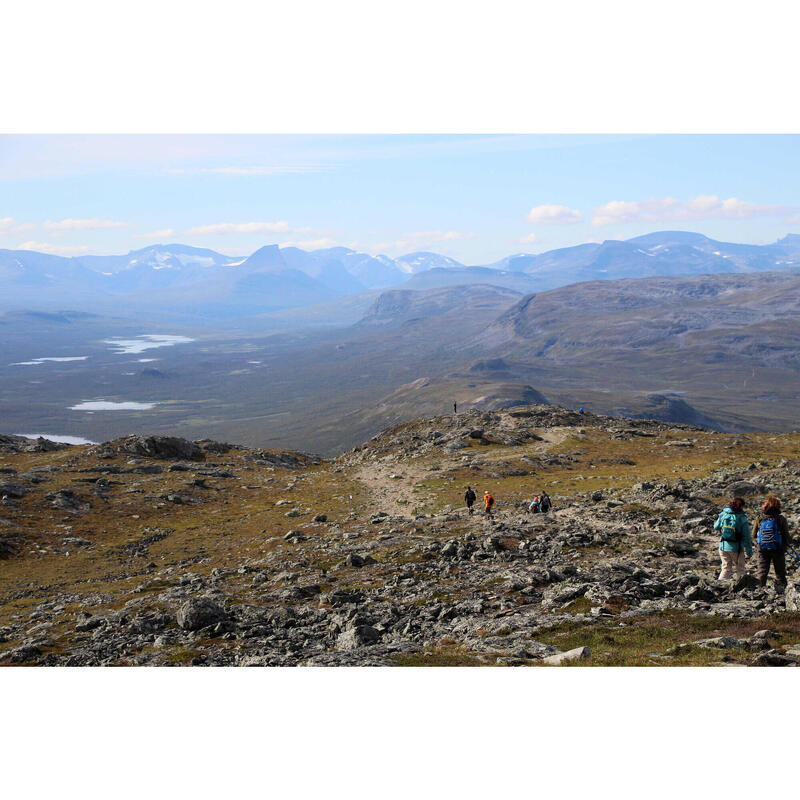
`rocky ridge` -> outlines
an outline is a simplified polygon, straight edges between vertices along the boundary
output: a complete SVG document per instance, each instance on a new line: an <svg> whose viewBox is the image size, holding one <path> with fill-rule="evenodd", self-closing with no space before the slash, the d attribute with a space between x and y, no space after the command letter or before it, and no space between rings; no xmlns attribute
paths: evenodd
<svg viewBox="0 0 800 800"><path fill-rule="evenodd" d="M794 666L800 659L800 575L792 570L788 587L759 587L753 577L720 582L712 525L724 496L741 493L753 507L767 491L785 498L791 528L800 522L791 502L800 486L797 436L731 436L682 425L581 414L547 405L492 412L472 411L395 426L334 460L163 437L130 437L105 444L50 451L4 453L0 461L0 532L5 560L0 561L0 661L13 664L76 665L120 664L283 665L498 664L502 665L735 663ZM494 520L468 516L460 504L464 485L489 485L499 502ZM527 498L546 487L555 501L552 514L527 514Z"/></svg>

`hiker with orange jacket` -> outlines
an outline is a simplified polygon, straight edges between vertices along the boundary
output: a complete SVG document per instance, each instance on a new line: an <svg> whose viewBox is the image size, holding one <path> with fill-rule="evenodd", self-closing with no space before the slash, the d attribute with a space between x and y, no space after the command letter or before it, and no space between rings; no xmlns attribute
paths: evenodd
<svg viewBox="0 0 800 800"><path fill-rule="evenodd" d="M492 508L495 502L493 497L487 489L484 494L484 500L485 516L490 519L492 518Z"/></svg>

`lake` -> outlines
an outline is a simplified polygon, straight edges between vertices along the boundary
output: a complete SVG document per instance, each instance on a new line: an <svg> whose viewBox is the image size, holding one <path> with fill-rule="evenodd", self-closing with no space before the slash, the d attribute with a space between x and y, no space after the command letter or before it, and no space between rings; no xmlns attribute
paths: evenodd
<svg viewBox="0 0 800 800"><path fill-rule="evenodd" d="M158 404L157 402L147 402L125 401L118 402L101 400L96 400L92 401L85 401L69 407L70 410L92 411L121 411L144 410L150 410Z"/></svg>
<svg viewBox="0 0 800 800"><path fill-rule="evenodd" d="M150 349L189 343L196 340L188 337L173 335L142 335L132 339L115 338L103 340L104 343L110 345L116 354L137 354Z"/></svg>

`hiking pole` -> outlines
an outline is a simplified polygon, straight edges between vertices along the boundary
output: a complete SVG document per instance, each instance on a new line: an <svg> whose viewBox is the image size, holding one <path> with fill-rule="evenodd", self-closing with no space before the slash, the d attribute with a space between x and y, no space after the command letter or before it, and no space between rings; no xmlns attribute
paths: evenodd
<svg viewBox="0 0 800 800"><path fill-rule="evenodd" d="M790 556L794 562L796 566L800 566L800 555L791 545L787 543L786 547L786 551Z"/></svg>

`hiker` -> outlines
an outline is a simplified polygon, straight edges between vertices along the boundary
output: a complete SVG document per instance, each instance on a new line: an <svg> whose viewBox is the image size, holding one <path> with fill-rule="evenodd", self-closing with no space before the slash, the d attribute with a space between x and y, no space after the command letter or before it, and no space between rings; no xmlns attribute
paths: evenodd
<svg viewBox="0 0 800 800"><path fill-rule="evenodd" d="M476 500L476 494L472 488L468 485L465 495L465 500L468 510L469 515L473 515L473 506Z"/></svg>
<svg viewBox="0 0 800 800"><path fill-rule="evenodd" d="M492 508L494 504L494 498L487 489L484 494L484 500L485 516L490 519L492 518Z"/></svg>
<svg viewBox="0 0 800 800"><path fill-rule="evenodd" d="M758 524L756 540L758 549L757 558L757 577L761 585L765 587L771 562L774 568L776 584L785 586L787 582L785 558L787 545L791 545L791 539L786 518L781 512L781 502L776 496L769 495L762 507Z"/></svg>
<svg viewBox="0 0 800 800"><path fill-rule="evenodd" d="M579 408L579 413L582 414L584 414L584 408L582 407Z"/></svg>
<svg viewBox="0 0 800 800"><path fill-rule="evenodd" d="M720 531L719 549L721 562L721 570L718 580L725 580L731 578L735 569L737 578L745 575L745 558L752 557L752 543L749 523L744 511L745 503L744 498L734 496L720 513L712 529Z"/></svg>
<svg viewBox="0 0 800 800"><path fill-rule="evenodd" d="M531 513L540 513L540 496L534 496L534 497L527 510Z"/></svg>
<svg viewBox="0 0 800 800"><path fill-rule="evenodd" d="M540 509L542 513L548 513L552 506L551 500L547 492L543 492L540 499Z"/></svg>
<svg viewBox="0 0 800 800"><path fill-rule="evenodd" d="M456 414L457 412L457 403L458 402L454 401L453 406L453 413Z"/></svg>

